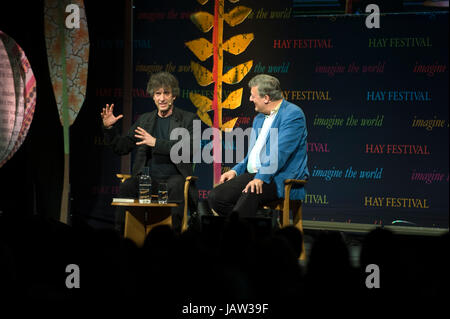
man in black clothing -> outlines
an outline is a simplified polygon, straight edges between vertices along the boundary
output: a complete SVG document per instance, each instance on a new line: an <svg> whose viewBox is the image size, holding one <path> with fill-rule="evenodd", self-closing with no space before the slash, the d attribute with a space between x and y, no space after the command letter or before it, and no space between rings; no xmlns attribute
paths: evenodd
<svg viewBox="0 0 450 319"><path fill-rule="evenodd" d="M153 193L157 188L159 183L166 182L168 187L169 200L181 201L180 205L172 210L172 218L173 228L180 232L183 215L184 197L184 181L187 176L193 175L193 163L174 163L170 157L171 148L180 140L170 140L170 133L177 128L185 128L189 133L190 145L192 151L193 121L197 115L174 107L174 101L180 92L177 79L168 72L162 72L151 75L146 91L153 97L157 110L142 114L126 135L120 136L114 124L124 115L115 116L113 112L114 104L106 105L101 114L106 142L112 146L115 153L122 155L127 154L136 147L136 156L132 170L133 177L121 184L118 196L136 198L138 194L138 178L144 166L150 167L150 174L152 178L152 185ZM116 210L115 226L118 231L123 232L124 213ZM196 207L198 196L194 186L190 190L190 207Z"/></svg>

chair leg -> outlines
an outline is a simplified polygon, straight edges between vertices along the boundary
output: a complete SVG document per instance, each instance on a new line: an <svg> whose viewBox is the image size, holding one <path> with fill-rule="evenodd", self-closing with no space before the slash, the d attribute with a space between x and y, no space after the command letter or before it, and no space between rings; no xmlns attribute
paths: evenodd
<svg viewBox="0 0 450 319"><path fill-rule="evenodd" d="M296 228L300 230L302 234L303 237L304 235L303 227L302 210L302 201L294 201L296 202L292 204L293 218L293 224ZM300 258L301 260L305 260L306 258L305 248L304 243L304 238L302 238L302 252Z"/></svg>
<svg viewBox="0 0 450 319"><path fill-rule="evenodd" d="M219 214L212 208L211 207L211 211L214 216L219 216Z"/></svg>
<svg viewBox="0 0 450 319"><path fill-rule="evenodd" d="M282 215L281 226L284 227L288 226L290 223L289 215L291 207L290 206L290 201L286 200L283 201Z"/></svg>
<svg viewBox="0 0 450 319"><path fill-rule="evenodd" d="M181 232L183 232L187 230L187 215L189 199L188 195L189 193L190 180L186 179L184 187L184 202L183 217L181 229Z"/></svg>

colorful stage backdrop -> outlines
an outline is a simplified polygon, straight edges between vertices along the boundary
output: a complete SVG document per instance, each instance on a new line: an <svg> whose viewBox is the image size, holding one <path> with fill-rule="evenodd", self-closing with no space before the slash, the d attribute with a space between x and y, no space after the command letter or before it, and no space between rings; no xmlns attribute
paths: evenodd
<svg viewBox="0 0 450 319"><path fill-rule="evenodd" d="M181 95L176 101L175 106L197 113L202 121L202 130L211 126L225 129L249 127L256 114L249 100L248 80L256 74L267 73L280 78L285 98L303 108L307 120L310 180L308 184L303 218L312 220L375 224L413 225L431 227L448 227L449 156L448 79L448 13L382 14L380 29L367 29L364 15L316 16L297 15L293 1L198 1L194 0L154 2L141 0L135 2L134 17L134 35L133 121L141 114L156 107L145 91L148 78L152 73L165 70L173 73L180 81ZM200 163L195 166L198 183L200 200L205 200L220 173L232 167L234 163L210 164ZM121 88L103 87L96 89L96 96L107 104L121 97ZM95 189L106 199L117 194L118 182L105 176L106 189ZM120 171L120 161L105 149L109 163L103 170L114 173ZM221 144L223 151L235 148L235 143L227 143L224 134L214 144L215 153ZM105 52L123 47L116 41L100 42ZM208 147L209 137L201 141L202 147ZM218 57L212 53L221 44Z"/></svg>

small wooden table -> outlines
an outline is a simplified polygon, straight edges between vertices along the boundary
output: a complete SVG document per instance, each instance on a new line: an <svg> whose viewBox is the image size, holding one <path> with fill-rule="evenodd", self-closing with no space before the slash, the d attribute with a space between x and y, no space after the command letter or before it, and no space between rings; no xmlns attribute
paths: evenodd
<svg viewBox="0 0 450 319"><path fill-rule="evenodd" d="M124 237L133 240L138 246L142 246L148 233L155 227L159 225L167 225L172 226L171 208L179 206L179 204L170 202L166 204L153 203L140 203L137 199L132 202L114 202L110 205L117 206L121 206L126 208L125 222Z"/></svg>

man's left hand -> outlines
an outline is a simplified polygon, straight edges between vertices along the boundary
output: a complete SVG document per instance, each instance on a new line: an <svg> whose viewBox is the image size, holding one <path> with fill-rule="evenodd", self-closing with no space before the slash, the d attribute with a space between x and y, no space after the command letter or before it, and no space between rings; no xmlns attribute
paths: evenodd
<svg viewBox="0 0 450 319"><path fill-rule="evenodd" d="M247 193L249 191L252 193L256 192L256 194L262 194L262 187L264 182L262 180L258 179L255 178L247 184L243 191L245 193Z"/></svg>
<svg viewBox="0 0 450 319"><path fill-rule="evenodd" d="M152 135L148 133L143 129L141 127L137 127L135 130L136 134L135 135L136 138L141 139L141 141L136 143L136 145L140 145L145 144L151 147L154 147L156 143L156 138L152 136Z"/></svg>

